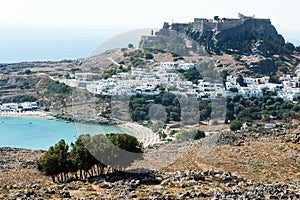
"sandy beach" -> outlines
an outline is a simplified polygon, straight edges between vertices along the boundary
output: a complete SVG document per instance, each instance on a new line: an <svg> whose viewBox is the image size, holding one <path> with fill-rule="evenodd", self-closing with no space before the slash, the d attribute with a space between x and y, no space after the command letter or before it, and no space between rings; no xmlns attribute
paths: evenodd
<svg viewBox="0 0 300 200"><path fill-rule="evenodd" d="M54 118L51 116L47 113L43 111L32 111L16 112L12 112L0 111L0 116L5 116L22 117L35 117L50 118Z"/></svg>
<svg viewBox="0 0 300 200"><path fill-rule="evenodd" d="M158 134L154 133L151 129L138 124L139 123L131 123L129 122L119 125L118 126L123 129L127 130L136 134L137 134L139 142L143 142L145 148L146 147L157 143L161 143L160 139L159 138Z"/></svg>

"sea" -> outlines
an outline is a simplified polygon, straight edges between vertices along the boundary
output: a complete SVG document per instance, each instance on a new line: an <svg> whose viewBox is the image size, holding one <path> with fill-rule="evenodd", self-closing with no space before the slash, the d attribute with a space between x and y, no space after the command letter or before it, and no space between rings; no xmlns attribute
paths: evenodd
<svg viewBox="0 0 300 200"><path fill-rule="evenodd" d="M64 121L52 119L52 120L46 118L24 117L0 116L0 147L12 147L29 149L36 150L47 150L51 146L55 145L59 141L63 139L69 144L75 141L78 136L82 134L87 134L87 133L92 135L96 134L115 133L125 133L132 134L121 129L117 126L107 125L101 125L78 123Z"/></svg>
<svg viewBox="0 0 300 200"><path fill-rule="evenodd" d="M127 29L122 30L121 28L107 27L98 27L88 28L84 27L78 28L62 28L40 27L0 27L0 63L16 63L26 61L58 61L68 59L74 60L79 58L88 57L93 50L113 36L121 33Z"/></svg>

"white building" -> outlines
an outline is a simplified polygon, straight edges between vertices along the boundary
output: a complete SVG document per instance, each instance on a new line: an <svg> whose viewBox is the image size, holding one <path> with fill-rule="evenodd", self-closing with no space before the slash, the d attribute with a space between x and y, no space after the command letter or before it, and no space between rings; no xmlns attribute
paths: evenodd
<svg viewBox="0 0 300 200"><path fill-rule="evenodd" d="M295 74L299 79L300 77L300 65L298 65L295 69Z"/></svg>
<svg viewBox="0 0 300 200"><path fill-rule="evenodd" d="M23 103L4 103L0 106L0 110L2 111L17 112L28 111L37 110L38 108L38 104L35 102L25 102Z"/></svg>

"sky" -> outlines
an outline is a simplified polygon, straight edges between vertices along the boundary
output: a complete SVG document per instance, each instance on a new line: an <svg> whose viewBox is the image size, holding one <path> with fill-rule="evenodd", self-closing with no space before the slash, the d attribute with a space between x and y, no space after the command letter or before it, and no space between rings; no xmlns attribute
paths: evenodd
<svg viewBox="0 0 300 200"><path fill-rule="evenodd" d="M120 33L136 29L147 28L161 28L164 22L191 22L195 18L212 18L216 15L228 18L236 18L239 13L251 16L254 14L258 18L270 18L277 31L281 34L289 41L299 45L300 43L300 17L297 16L300 5L299 0L287 0L283 1L275 0L271 1L267 0L253 0L249 1L237 0L212 0L208 1L198 0L173 1L167 0L153 0L149 1L137 0L110 0L108 1L98 0L2 0L0 4L0 62L16 62L26 60L45 60L50 59L57 60L65 58L68 59L73 59L77 57L85 57L103 42Z"/></svg>

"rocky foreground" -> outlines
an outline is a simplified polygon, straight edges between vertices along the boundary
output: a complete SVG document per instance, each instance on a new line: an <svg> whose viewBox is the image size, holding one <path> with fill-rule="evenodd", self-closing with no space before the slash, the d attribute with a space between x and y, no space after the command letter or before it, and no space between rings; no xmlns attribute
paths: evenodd
<svg viewBox="0 0 300 200"><path fill-rule="evenodd" d="M209 149L202 147L206 140L194 142L168 144L146 149L145 161L134 164L135 168L141 168L148 165L151 170L145 173L122 173L93 178L88 181L71 181L67 183L52 183L50 178L42 175L35 169L35 162L44 152L10 148L0 148L0 199L109 199L300 199L300 180L299 133L285 134L241 134L237 137L231 134L219 135L214 146ZM170 162L167 166L158 164L165 161L168 156ZM197 156L202 151L206 151L205 155ZM182 153L174 157L172 152ZM191 151L181 151L191 147Z"/></svg>
<svg viewBox="0 0 300 200"><path fill-rule="evenodd" d="M36 199L53 198L84 199L201 199L277 199L300 199L300 183L285 184L281 183L265 184L246 179L233 173L227 172L219 172L210 170L205 172L194 171L156 172L139 175L118 176L114 175L104 177L100 177L85 183L81 182L74 182L62 184L43 185L43 183L39 183L31 182L26 185L21 185L17 184L11 185L3 185L0 189L2 199Z"/></svg>

